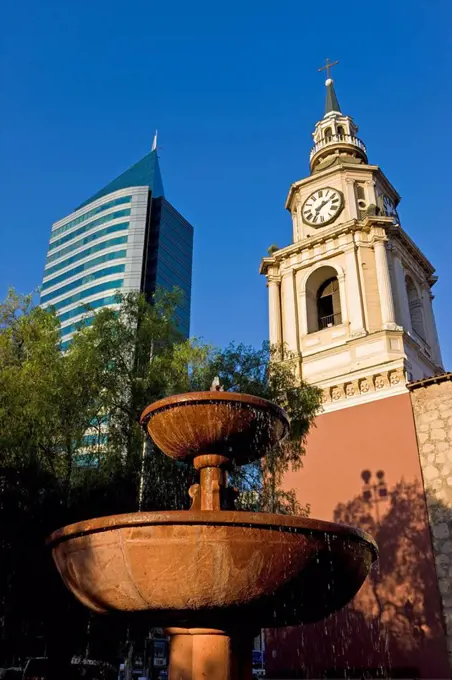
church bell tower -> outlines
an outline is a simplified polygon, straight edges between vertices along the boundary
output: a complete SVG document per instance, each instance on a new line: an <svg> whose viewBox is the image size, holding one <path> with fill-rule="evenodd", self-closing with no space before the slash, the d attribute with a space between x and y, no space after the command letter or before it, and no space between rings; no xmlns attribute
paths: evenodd
<svg viewBox="0 0 452 680"><path fill-rule="evenodd" d="M329 60L323 69L327 71L325 115L315 124L310 160L310 175L291 184L286 202L293 224L293 242L282 249L272 246L261 264L260 272L266 276L269 294L270 343L284 345L299 358L300 373L305 380L322 388L325 412L406 392L406 382L424 378L443 371L440 350L432 305L433 296L431 290L436 280L433 267L400 225L397 210L400 197L378 165L369 164L365 144L359 139L357 126L351 117L342 113L330 74Z"/></svg>

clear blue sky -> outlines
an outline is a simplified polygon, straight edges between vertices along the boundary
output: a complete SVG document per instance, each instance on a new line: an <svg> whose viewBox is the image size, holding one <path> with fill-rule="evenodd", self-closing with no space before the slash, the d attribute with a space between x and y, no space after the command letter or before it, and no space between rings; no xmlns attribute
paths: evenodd
<svg viewBox="0 0 452 680"><path fill-rule="evenodd" d="M283 206L290 183L307 175L313 125L323 114L324 76L316 71L326 58L341 60L333 75L343 112L354 116L372 162L380 165L403 198L399 211L403 226L436 267L439 281L434 290L436 313L446 366L452 366L451 257L452 135L450 131L452 104L452 3L448 0L380 0L376 2L321 3L313 0L232 0L227 3L139 0L24 0L4 6L1 129L1 209L0 295L11 285L26 293L40 284L50 225L149 151L155 127L159 129L160 160L167 198L195 225L195 243L192 333L222 346L231 340L257 344L267 337L267 290L257 268L270 243L289 244L292 224Z"/></svg>

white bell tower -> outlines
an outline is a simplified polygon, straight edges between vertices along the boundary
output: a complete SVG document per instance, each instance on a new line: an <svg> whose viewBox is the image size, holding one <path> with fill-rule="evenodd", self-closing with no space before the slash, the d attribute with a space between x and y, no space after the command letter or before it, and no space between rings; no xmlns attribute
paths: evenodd
<svg viewBox="0 0 452 680"><path fill-rule="evenodd" d="M436 281L433 267L401 227L397 212L400 197L378 166L369 164L365 145L357 136L358 128L351 117L342 114L329 71L332 65L327 61L327 70L325 116L314 126L314 145L310 154L310 175L291 184L286 204L293 221L293 243L281 248L272 245L259 270L268 279L270 338L271 344L283 344L299 357L299 369L304 379L323 388L324 409L328 411L398 394L406 390L406 383L443 371L432 305L432 287Z"/></svg>

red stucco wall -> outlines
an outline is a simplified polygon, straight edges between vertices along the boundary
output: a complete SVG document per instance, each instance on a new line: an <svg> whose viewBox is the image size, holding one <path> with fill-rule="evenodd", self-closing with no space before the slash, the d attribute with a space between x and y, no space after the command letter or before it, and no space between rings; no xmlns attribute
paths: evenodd
<svg viewBox="0 0 452 680"><path fill-rule="evenodd" d="M348 608L327 621L300 628L289 628L267 632L267 671L270 677L363 677L364 669L374 669L368 677L377 677L382 668L391 677L449 678L450 674L435 567L432 551L410 396L405 394L319 416L309 435L303 469L286 475L285 486L296 489L298 500L311 506L311 517L354 524L370 531L378 540L380 552L379 565ZM362 500L363 481L360 474L364 469L372 472L383 471L388 495L382 502L369 504Z"/></svg>

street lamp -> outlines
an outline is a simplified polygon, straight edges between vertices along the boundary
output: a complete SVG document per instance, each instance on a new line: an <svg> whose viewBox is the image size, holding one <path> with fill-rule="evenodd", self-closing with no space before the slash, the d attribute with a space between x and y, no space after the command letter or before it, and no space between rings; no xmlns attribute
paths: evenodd
<svg viewBox="0 0 452 680"><path fill-rule="evenodd" d="M362 470L361 477L364 483L363 488L362 497L364 501L375 507L377 526L380 522L379 503L385 501L388 496L387 486L384 477L384 471L380 470L376 472L376 481L371 484L372 473L368 470Z"/></svg>

